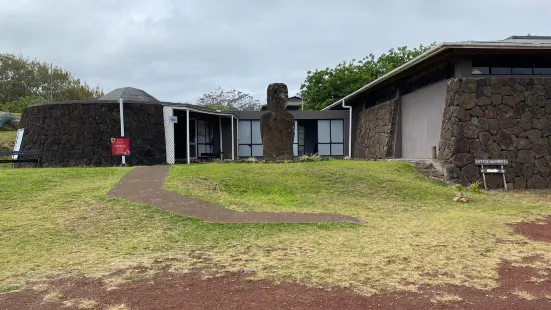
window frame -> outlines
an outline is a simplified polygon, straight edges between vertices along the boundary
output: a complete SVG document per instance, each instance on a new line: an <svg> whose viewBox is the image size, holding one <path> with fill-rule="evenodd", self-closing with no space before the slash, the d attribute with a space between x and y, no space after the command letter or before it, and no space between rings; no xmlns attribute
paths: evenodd
<svg viewBox="0 0 551 310"><path fill-rule="evenodd" d="M303 125L298 124L298 122L297 120L295 125L296 129L295 131L296 137L296 144L294 141L293 146L293 150L296 145L297 153L295 156L295 157L305 155L305 139L306 141L305 132L305 126ZM303 140L301 145L300 143L300 130L301 126L303 129ZM301 150L301 146L302 148L302 153Z"/></svg>
<svg viewBox="0 0 551 310"><path fill-rule="evenodd" d="M345 124L344 119L318 119L318 139L317 143L318 147L318 155L323 156L345 156L345 150L344 146L345 138ZM319 140L319 121L329 121L329 142L324 142L320 143ZM338 121L342 123L342 131L341 129L342 137L342 142L333 142L332 135L333 121ZM321 145L329 145L329 151L330 155L324 155L320 154L320 150L319 146ZM333 152L333 145L342 145L342 154L338 155L334 155Z"/></svg>
<svg viewBox="0 0 551 310"><path fill-rule="evenodd" d="M242 158L259 157L263 157L263 155L257 156L253 156L253 146L262 146L263 149L263 143L257 143L253 143L253 122L258 122L260 125L260 120L250 119L246 119L244 120L238 120L240 128L243 126L241 122L248 122L250 136L250 140L249 143L242 143L243 140L242 140L240 136L238 143L237 153L238 157ZM249 146L250 148L250 155L248 156L244 156L240 155L240 146L243 146ZM262 138L261 141L262 142Z"/></svg>

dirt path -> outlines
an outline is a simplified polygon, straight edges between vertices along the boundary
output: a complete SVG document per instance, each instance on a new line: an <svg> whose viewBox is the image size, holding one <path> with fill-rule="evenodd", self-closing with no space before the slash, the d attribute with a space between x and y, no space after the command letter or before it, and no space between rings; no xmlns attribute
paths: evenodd
<svg viewBox="0 0 551 310"><path fill-rule="evenodd" d="M234 211L193 198L183 196L179 194L168 191L164 189L165 180L170 170L170 166L150 166L148 167L136 167L123 177L108 194L113 197L121 198L127 200L156 207L163 210L210 222L241 223L307 223L330 222L339 222L357 224L364 224L361 220L348 216L336 214L304 214L298 213L240 212Z"/></svg>
<svg viewBox="0 0 551 310"><path fill-rule="evenodd" d="M524 235L533 240L540 241L551 242L551 218L547 218L545 221L538 223L519 223L515 225L515 231L520 234Z"/></svg>
<svg viewBox="0 0 551 310"><path fill-rule="evenodd" d="M350 290L335 288L327 290L291 283L275 284L268 281L250 281L242 274L233 274L222 277L203 279L201 274L197 272L188 274L172 273L166 269L154 275L130 282L123 283L109 289L109 282L116 274L102 279L80 278L72 278L37 284L20 292L0 294L0 309L18 309L22 310L41 309L82 309L86 306L90 309L109 309L109 306L125 305L125 308L112 308L126 310L188 309L390 309L551 309L551 300L545 297L551 293L551 280L549 276L538 283L528 281L533 277L543 277L530 268L520 268L505 264L500 268L501 286L495 290L485 291L455 286L431 288L419 293L399 293L365 296L357 294Z"/></svg>

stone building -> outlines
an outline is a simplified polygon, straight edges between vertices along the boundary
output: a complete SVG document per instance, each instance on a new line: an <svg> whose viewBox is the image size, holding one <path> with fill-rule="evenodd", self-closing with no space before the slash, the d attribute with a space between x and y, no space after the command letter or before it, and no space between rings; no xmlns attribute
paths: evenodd
<svg viewBox="0 0 551 310"><path fill-rule="evenodd" d="M226 159L231 160L238 158L263 157L263 144L260 128L260 119L267 111L220 111L194 105L160 101L142 90L128 87L115 90L96 100L74 101L43 103L28 107L23 113L19 127L24 130L20 150L39 150L40 165L45 167L92 166L113 166L122 164L122 156L111 156L111 138L121 137L120 99L123 101L124 136L130 139L130 155L125 158L129 165L143 165L189 163L200 160ZM294 133L293 156L318 153L324 156L341 157L348 156L347 131L349 113L345 111L299 111L292 104L287 108L294 117Z"/></svg>
<svg viewBox="0 0 551 310"><path fill-rule="evenodd" d="M353 158L377 158L432 159L431 148L437 147L437 158L433 159L448 179L467 185L481 180L480 168L474 165L474 159L508 159L512 165L507 167L506 181L510 188L551 188L551 37L528 37L514 36L504 40L481 42L474 41L443 43L329 106L325 110L340 110L349 112L351 116L349 141ZM488 181L490 187L503 187L502 175L491 175Z"/></svg>

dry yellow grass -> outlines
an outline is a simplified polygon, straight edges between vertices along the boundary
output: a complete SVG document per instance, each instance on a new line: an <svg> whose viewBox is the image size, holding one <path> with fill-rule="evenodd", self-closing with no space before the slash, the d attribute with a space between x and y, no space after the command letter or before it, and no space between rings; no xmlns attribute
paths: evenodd
<svg viewBox="0 0 551 310"><path fill-rule="evenodd" d="M59 301L63 296L63 295L60 290L56 290L54 291L53 291L44 296L43 301L44 302L48 303L55 302Z"/></svg>
<svg viewBox="0 0 551 310"><path fill-rule="evenodd" d="M530 301L539 299L538 298L538 297L533 295L528 292L520 290L517 290L512 293L512 294L517 296L520 299Z"/></svg>
<svg viewBox="0 0 551 310"><path fill-rule="evenodd" d="M124 304L119 304L121 305L116 305L108 306L107 310L130 310L130 308L129 308Z"/></svg>
<svg viewBox="0 0 551 310"><path fill-rule="evenodd" d="M98 306L97 302L93 300L81 298L74 298L76 299L71 299L63 302L64 307L67 307L81 309L92 309Z"/></svg>
<svg viewBox="0 0 551 310"><path fill-rule="evenodd" d="M109 291L118 289L120 285L130 282L139 280L147 278L151 276L155 273L154 266L149 267L154 269L146 272L141 272L131 271L127 272L123 275L111 277L104 278L105 288Z"/></svg>
<svg viewBox="0 0 551 310"><path fill-rule="evenodd" d="M445 292L441 293L440 293L434 296L429 300L434 303L457 303L462 301L463 299L459 296L454 294L450 294Z"/></svg>

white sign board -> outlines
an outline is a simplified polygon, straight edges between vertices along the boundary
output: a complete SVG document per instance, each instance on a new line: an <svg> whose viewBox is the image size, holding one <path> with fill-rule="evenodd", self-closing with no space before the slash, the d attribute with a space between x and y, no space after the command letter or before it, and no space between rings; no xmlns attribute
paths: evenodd
<svg viewBox="0 0 551 310"><path fill-rule="evenodd" d="M18 129L17 132L16 139L13 151L16 152L20 150L21 145L24 132L24 128L20 128L22 129ZM12 155L12 159L16 160L18 156L19 155Z"/></svg>
<svg viewBox="0 0 551 310"><path fill-rule="evenodd" d="M169 121L170 123L174 124L178 123L178 117L176 116L170 116Z"/></svg>

